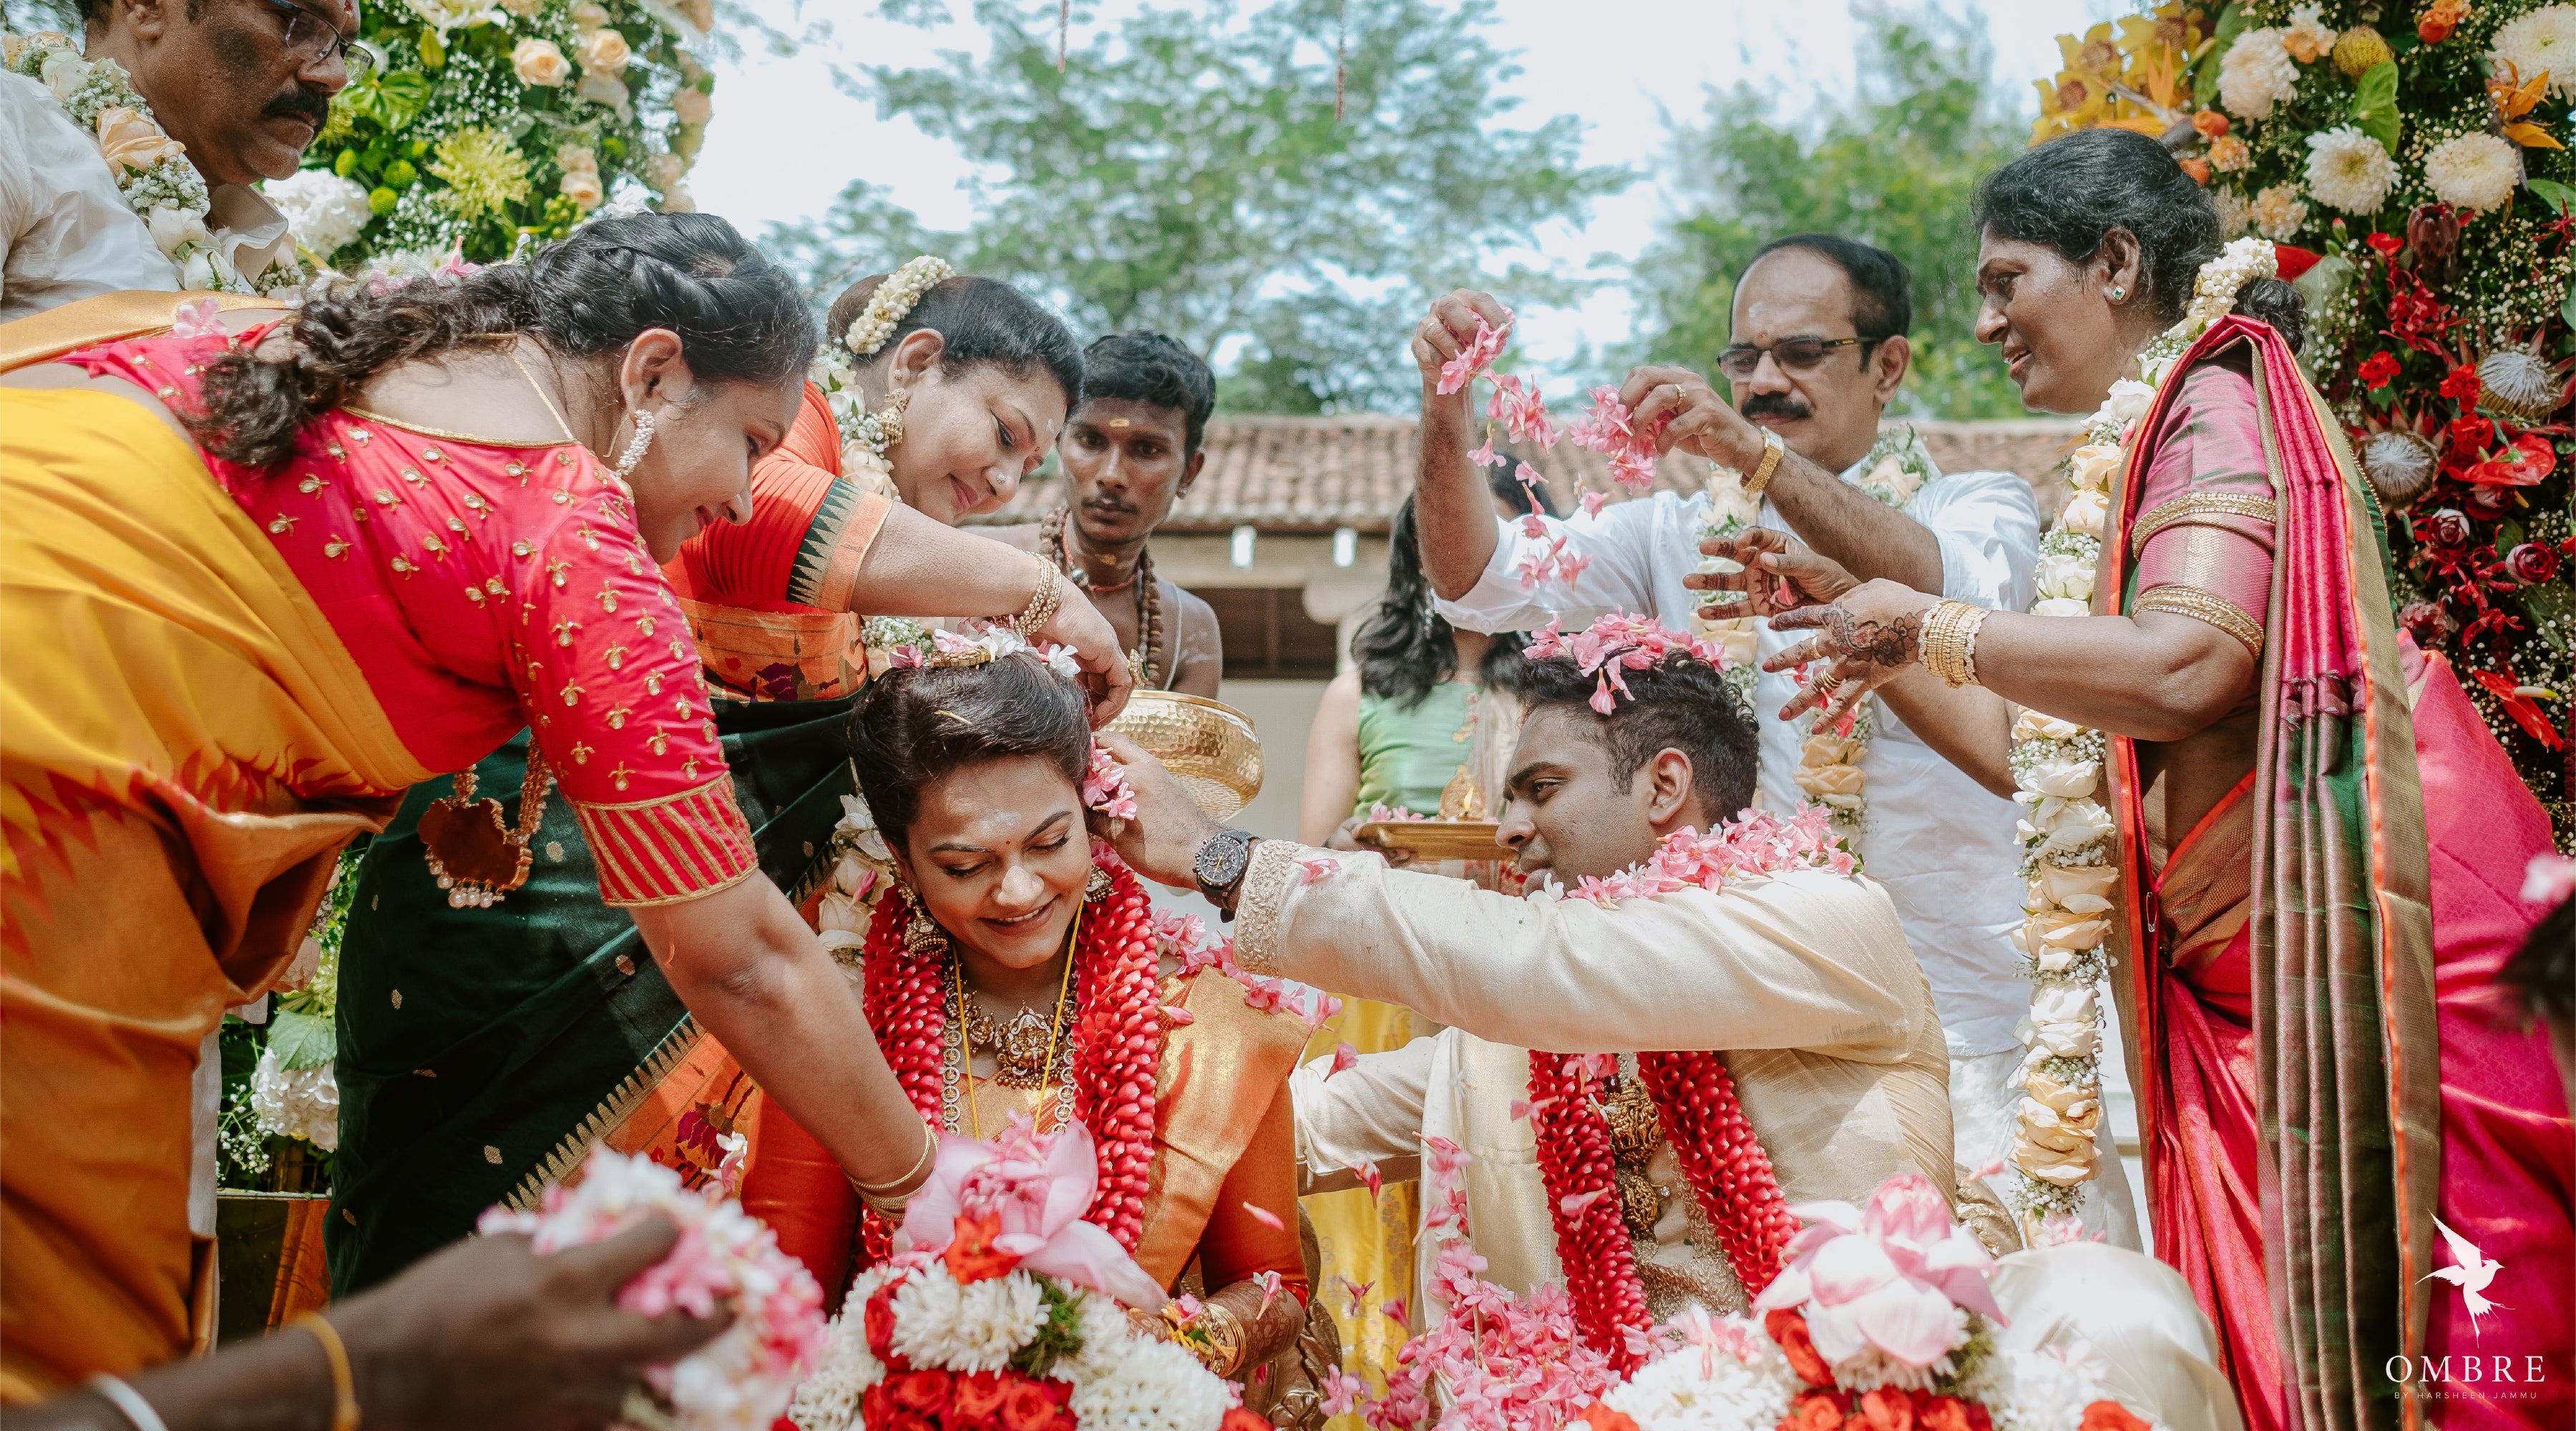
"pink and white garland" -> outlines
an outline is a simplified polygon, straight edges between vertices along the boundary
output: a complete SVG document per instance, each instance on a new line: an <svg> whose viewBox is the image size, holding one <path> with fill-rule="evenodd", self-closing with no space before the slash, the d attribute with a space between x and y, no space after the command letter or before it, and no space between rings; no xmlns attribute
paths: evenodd
<svg viewBox="0 0 2576 1431"><path fill-rule="evenodd" d="M729 1311L735 1320L725 1332L679 1361L644 1369L644 1387L631 1392L623 1423L691 1431L766 1431L787 1406L790 1394L824 1350L823 1292L803 1263L778 1249L773 1233L729 1196L739 1179L739 1148L716 1189L688 1192L673 1169L601 1147L594 1149L577 1184L548 1186L536 1211L489 1208L477 1223L481 1235L525 1233L540 1255L605 1240L659 1214L679 1226L680 1240L668 1256L621 1287L615 1300L619 1308L653 1318L679 1311L701 1319Z"/></svg>

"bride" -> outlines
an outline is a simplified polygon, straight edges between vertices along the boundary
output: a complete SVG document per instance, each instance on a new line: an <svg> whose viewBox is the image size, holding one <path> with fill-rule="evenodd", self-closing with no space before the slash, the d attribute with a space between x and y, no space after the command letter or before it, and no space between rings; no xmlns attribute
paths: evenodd
<svg viewBox="0 0 2576 1431"><path fill-rule="evenodd" d="M1093 746L1081 691L1036 654L999 630L971 640L943 636L935 653L899 648L891 671L864 689L849 726L853 766L901 884L880 898L865 943L863 1006L881 1048L925 1119L944 1131L988 1140L1018 1117L1047 1132L1078 1119L1099 1148L1099 1191L1085 1218L1112 1233L1156 1282L1179 1293L1194 1271L1202 1308L1173 1334L1221 1376L1253 1383L1255 1402L1280 1396L1291 1368L1251 1373L1293 1347L1307 1321L1308 1276L1297 1230L1293 1112L1283 1087L1309 1031L1292 1013L1254 1008L1243 985L1185 951L1174 920L1157 921L1135 876L1086 831L1086 803L1114 803L1124 788L1092 774ZM856 1272L887 1253L901 1203L862 1199L823 1147L774 1103L764 1101L752 1124L742 1200L837 1298Z"/></svg>

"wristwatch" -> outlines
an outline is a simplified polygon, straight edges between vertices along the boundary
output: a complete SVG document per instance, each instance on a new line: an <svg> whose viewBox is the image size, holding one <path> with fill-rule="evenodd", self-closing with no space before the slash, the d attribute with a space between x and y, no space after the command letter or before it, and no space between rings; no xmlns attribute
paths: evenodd
<svg viewBox="0 0 2576 1431"><path fill-rule="evenodd" d="M1231 920L1241 882L1248 868L1250 848L1256 837L1241 829L1223 828L1207 839L1196 853L1193 864L1193 874L1199 893L1220 910L1222 919Z"/></svg>

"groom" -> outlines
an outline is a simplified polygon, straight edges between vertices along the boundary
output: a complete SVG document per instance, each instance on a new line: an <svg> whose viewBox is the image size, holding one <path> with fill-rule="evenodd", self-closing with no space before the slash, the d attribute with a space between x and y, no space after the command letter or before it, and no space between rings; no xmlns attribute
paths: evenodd
<svg viewBox="0 0 2576 1431"><path fill-rule="evenodd" d="M1313 1174L1414 1157L1432 1135L1465 1147L1469 1222L1492 1281L1521 1293L1561 1275L1554 1211L1539 1170L1540 1119L1529 1111L1531 1049L1594 1054L1718 1050L1788 1201L1863 1200L1889 1175L1914 1170L1954 1196L1946 1048L1928 989L1885 892L1868 879L1823 867L1731 876L1715 894L1697 887L1599 902L1541 895L1524 900L1386 866L1376 855L1328 852L1217 829L1138 747L1102 733L1129 773L1139 806L1118 847L1137 870L1166 884L1192 884L1238 918L1236 957L1243 969L1409 1006L1449 1029L1325 1079L1301 1077L1300 1140ZM1751 801L1757 752L1752 720L1710 661L1650 620L1612 616L1581 638L1534 646L1500 838L1519 853L1520 868L1569 889L1641 866L1677 833L1712 830ZM1731 1210L1703 1207L1654 1118L1629 1117L1625 1136L1613 1111L1621 1212L1649 1309L1660 1319L1693 1300L1719 1311L1742 1310L1745 1294L1713 1229ZM1639 1102L1633 1058L1594 1092L1605 1105ZM1625 684L1601 715L1605 657Z"/></svg>

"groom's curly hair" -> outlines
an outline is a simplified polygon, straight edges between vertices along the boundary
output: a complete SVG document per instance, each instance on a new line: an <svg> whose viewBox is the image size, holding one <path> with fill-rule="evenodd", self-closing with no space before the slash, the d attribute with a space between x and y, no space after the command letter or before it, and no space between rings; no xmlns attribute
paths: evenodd
<svg viewBox="0 0 2576 1431"><path fill-rule="evenodd" d="M1753 714L1718 668L1696 657L1674 651L1649 668L1624 671L1628 695L1614 694L1613 714L1604 717L1591 707L1601 677L1585 674L1569 656L1527 659L1518 689L1526 714L1560 706L1590 726L1592 737L1608 754L1611 777L1623 793L1631 786L1636 771L1668 748L1689 758L1701 814L1711 825L1751 806L1760 748Z"/></svg>

